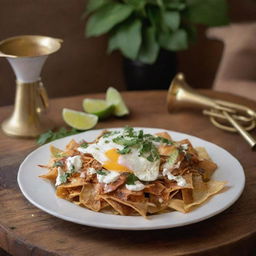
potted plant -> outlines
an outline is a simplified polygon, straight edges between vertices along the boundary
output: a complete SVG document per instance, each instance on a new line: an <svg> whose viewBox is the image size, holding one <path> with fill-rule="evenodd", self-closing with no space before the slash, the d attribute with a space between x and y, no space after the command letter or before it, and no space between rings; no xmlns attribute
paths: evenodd
<svg viewBox="0 0 256 256"><path fill-rule="evenodd" d="M175 52L187 49L190 43L194 41L196 36L196 24L202 24L208 26L218 26L228 24L227 7L226 0L88 0L85 16L89 16L86 26L86 37L96 37L107 33L109 37L108 42L108 54L115 50L120 50L124 58L124 67L126 80L128 89L160 89L168 86L171 73L174 75L176 71L176 65Z"/></svg>

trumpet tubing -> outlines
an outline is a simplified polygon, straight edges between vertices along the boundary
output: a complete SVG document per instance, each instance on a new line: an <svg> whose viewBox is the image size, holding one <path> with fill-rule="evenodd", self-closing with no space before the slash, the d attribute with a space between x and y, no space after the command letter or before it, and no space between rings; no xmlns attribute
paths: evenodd
<svg viewBox="0 0 256 256"><path fill-rule="evenodd" d="M169 112L175 112L184 110L199 109L203 110L203 114L209 116L210 120L214 126L227 131L234 132L238 132L245 138L252 148L256 147L256 142L247 131L253 130L256 125L256 112L252 109L246 106L227 101L217 99L213 99L209 97L203 95L199 93L188 85L183 74L179 72L174 78L169 88L167 96L167 104Z"/></svg>

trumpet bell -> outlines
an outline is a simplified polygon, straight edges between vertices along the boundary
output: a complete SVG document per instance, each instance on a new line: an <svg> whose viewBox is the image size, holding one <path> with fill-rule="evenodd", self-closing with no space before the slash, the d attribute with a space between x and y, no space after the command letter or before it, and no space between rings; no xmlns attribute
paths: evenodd
<svg viewBox="0 0 256 256"><path fill-rule="evenodd" d="M188 85L183 74L182 73L178 73L174 78L172 81L168 91L167 98L167 102L168 110L169 112L173 112L183 110L192 109L197 108L195 109L212 108L218 108L217 104L211 99L207 97L200 94L199 94Z"/></svg>

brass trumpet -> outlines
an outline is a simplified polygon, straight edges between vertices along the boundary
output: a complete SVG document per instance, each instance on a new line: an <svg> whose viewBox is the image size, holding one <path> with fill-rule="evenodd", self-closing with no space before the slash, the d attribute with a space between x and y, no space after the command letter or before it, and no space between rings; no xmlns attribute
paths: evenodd
<svg viewBox="0 0 256 256"><path fill-rule="evenodd" d="M256 140L247 132L254 129L256 125L256 112L252 109L243 105L221 100L209 98L209 97L202 95L197 92L188 85L183 74L179 72L174 78L169 88L167 98L168 111L171 112L180 110L185 109L203 109L203 114L209 116L211 123L215 126L226 131L233 132L238 132L248 143L252 149L256 149Z"/></svg>

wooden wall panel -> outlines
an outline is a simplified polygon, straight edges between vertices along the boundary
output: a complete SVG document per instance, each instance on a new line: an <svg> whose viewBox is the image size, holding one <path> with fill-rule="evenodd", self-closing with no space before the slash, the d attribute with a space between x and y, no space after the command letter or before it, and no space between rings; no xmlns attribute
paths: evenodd
<svg viewBox="0 0 256 256"><path fill-rule="evenodd" d="M40 34L63 38L64 42L62 49L48 59L42 74L44 82L51 97L55 97L85 93L103 92L110 84L121 90L125 89L122 71L122 59L119 53L115 53L110 56L106 55L106 37L87 39L84 38L84 21L80 18L85 7L86 0L1 0L0 17L0 40L11 36L25 34ZM189 81L192 86L197 87L210 88L213 82L216 71L221 57L222 49L222 43L206 39L204 32L204 28L199 28L200 34L196 44L191 46L189 50L178 53L179 70L185 72ZM9 65L6 60L0 58L0 105L12 104L15 90L14 76ZM238 22L256 19L256 0L229 0L231 21Z"/></svg>

